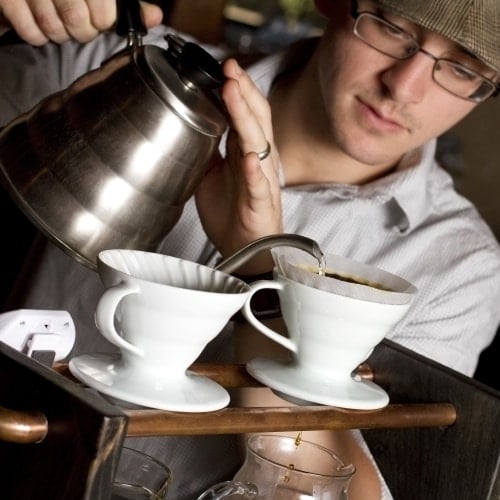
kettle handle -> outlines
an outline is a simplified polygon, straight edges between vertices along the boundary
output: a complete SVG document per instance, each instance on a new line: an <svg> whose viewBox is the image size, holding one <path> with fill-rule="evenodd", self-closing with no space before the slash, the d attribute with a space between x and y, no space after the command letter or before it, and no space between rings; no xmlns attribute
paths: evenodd
<svg viewBox="0 0 500 500"><path fill-rule="evenodd" d="M147 34L147 29L144 23L140 6L139 0L116 0L117 12L117 19L115 28L115 32L120 36L126 37L130 40L140 41L142 37Z"/></svg>

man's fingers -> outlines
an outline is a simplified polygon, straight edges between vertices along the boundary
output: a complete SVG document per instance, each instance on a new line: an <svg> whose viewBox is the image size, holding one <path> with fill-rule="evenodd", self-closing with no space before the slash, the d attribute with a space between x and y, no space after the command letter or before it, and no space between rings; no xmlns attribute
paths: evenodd
<svg viewBox="0 0 500 500"><path fill-rule="evenodd" d="M93 26L88 4L79 0L45 0L53 4L54 14L56 18L55 27L59 26L60 28L56 33L49 31L50 26L45 26L39 18L39 24L43 31L52 41L60 43L71 38L83 43L91 40L97 36L98 30Z"/></svg>
<svg viewBox="0 0 500 500"><path fill-rule="evenodd" d="M2 23L13 28L21 38L32 45L39 46L48 42L49 40L39 27L30 8L25 0L5 0L2 4Z"/></svg>
<svg viewBox="0 0 500 500"><path fill-rule="evenodd" d="M97 0L87 0L88 7L91 23L94 28L99 31L106 31L112 29L116 21L117 11L116 0L109 1Z"/></svg>
<svg viewBox="0 0 500 500"><path fill-rule="evenodd" d="M244 155L253 152L258 153L266 149L268 140L272 144L272 133L269 137L265 132L258 119L241 93L238 80L228 80L225 84L222 90L222 95L231 118L232 124L239 137L240 152Z"/></svg>
<svg viewBox="0 0 500 500"><path fill-rule="evenodd" d="M100 32L112 29L116 21L116 0L0 0L0 26L8 26L15 30L20 37L31 45L40 46L50 41L61 43L71 39L83 43L93 40ZM162 9L156 5L141 2L142 11L144 22L147 28L160 24L162 19Z"/></svg>
<svg viewBox="0 0 500 500"><path fill-rule="evenodd" d="M158 25L162 22L163 16L163 12L159 6L146 2L140 2L144 21L147 28L151 28Z"/></svg>
<svg viewBox="0 0 500 500"><path fill-rule="evenodd" d="M228 59L224 64L224 69L226 77L234 79L238 81L240 95L247 103L251 103L251 111L255 116L256 121L258 122L263 130L264 134L272 141L272 126L270 118L271 114L269 101L261 92L250 77L247 72L242 69L234 59Z"/></svg>

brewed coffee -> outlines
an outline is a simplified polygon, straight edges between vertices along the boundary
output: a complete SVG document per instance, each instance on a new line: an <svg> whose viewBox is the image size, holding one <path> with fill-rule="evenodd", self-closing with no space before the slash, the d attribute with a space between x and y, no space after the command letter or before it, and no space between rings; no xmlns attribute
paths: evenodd
<svg viewBox="0 0 500 500"><path fill-rule="evenodd" d="M371 282L357 277L342 275L335 272L331 272L327 271L324 276L327 278L332 278L346 282L350 283L363 285L385 291L394 291L378 283Z"/></svg>

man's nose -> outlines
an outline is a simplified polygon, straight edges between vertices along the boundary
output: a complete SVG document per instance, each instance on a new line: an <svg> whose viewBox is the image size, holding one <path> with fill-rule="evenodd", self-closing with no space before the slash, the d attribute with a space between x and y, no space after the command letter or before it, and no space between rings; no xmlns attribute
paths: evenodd
<svg viewBox="0 0 500 500"><path fill-rule="evenodd" d="M421 102L429 88L433 85L432 73L434 61L430 60L426 52L419 51L413 56L407 59L401 60L394 60L392 64L382 73L381 78L387 92L393 100L403 103L417 103Z"/></svg>

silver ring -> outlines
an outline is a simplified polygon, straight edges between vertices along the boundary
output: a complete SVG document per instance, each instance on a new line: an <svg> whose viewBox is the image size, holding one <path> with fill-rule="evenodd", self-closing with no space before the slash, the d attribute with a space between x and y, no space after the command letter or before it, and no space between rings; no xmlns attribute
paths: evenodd
<svg viewBox="0 0 500 500"><path fill-rule="evenodd" d="M259 159L259 161L261 161L267 158L270 154L271 150L271 146L269 142L270 141L266 141L266 147L263 151L256 153ZM250 154L241 152L241 156L243 157L247 155L245 154Z"/></svg>
<svg viewBox="0 0 500 500"><path fill-rule="evenodd" d="M258 157L260 161L261 161L267 158L270 154L271 150L271 146L269 142L270 141L266 141L266 148L262 151L258 153L257 154Z"/></svg>

